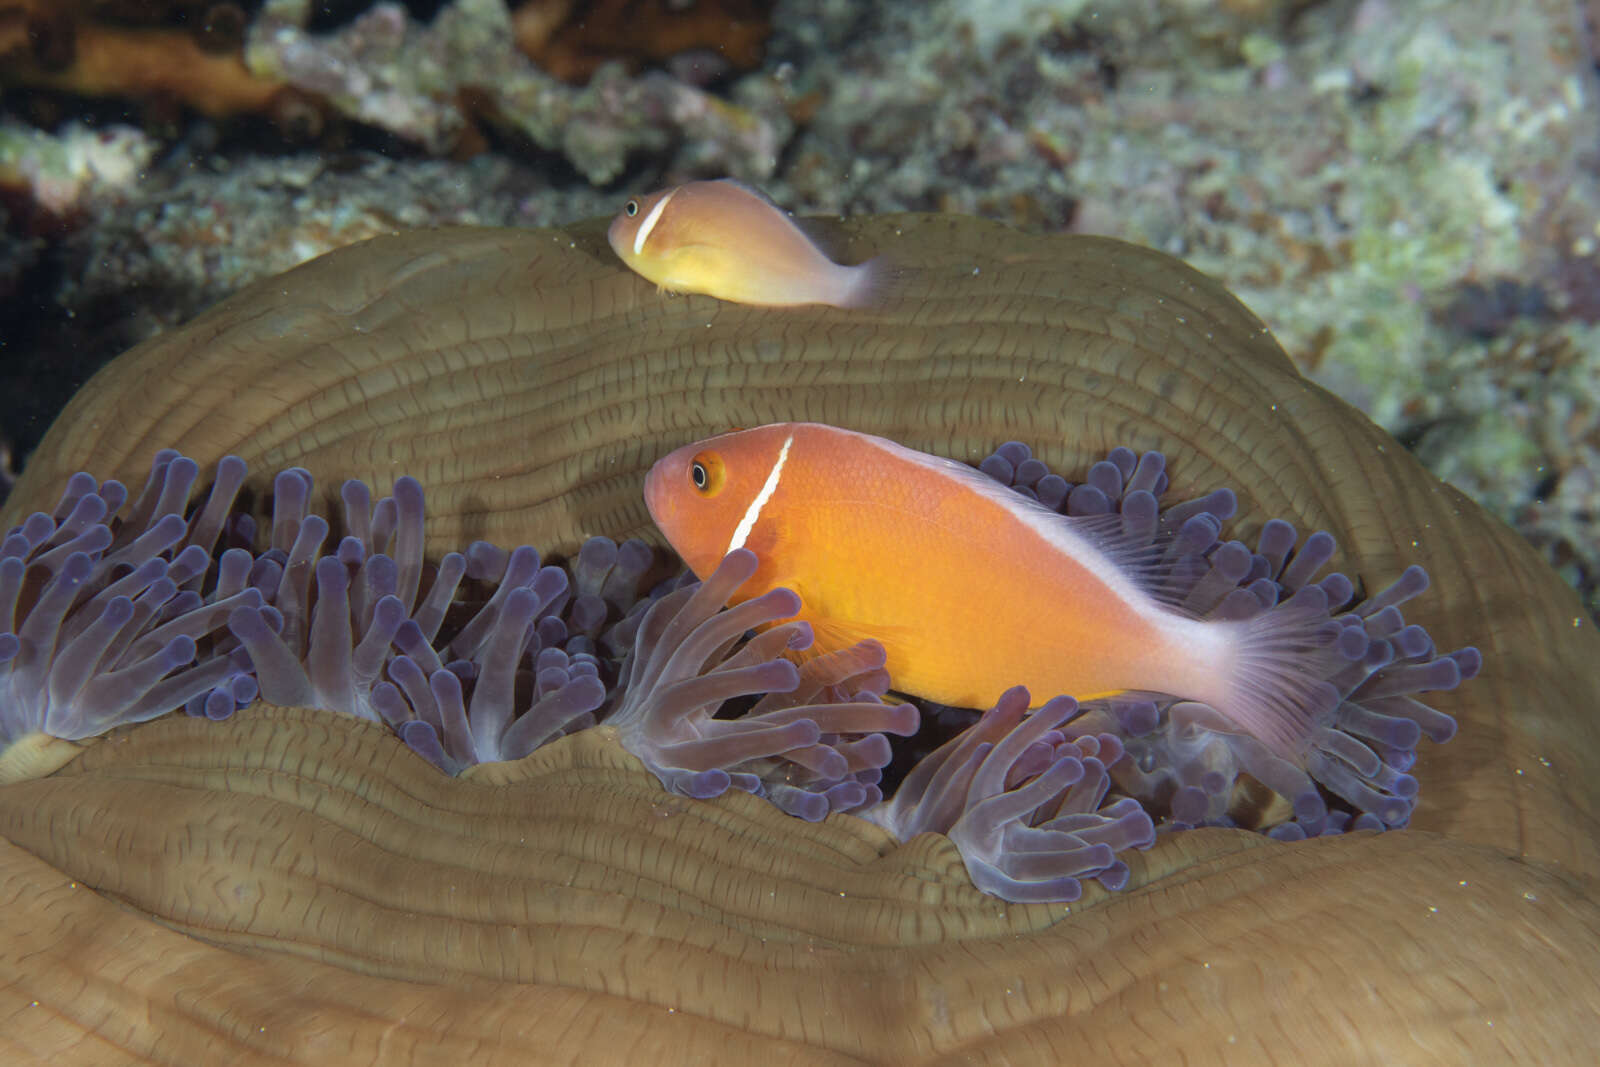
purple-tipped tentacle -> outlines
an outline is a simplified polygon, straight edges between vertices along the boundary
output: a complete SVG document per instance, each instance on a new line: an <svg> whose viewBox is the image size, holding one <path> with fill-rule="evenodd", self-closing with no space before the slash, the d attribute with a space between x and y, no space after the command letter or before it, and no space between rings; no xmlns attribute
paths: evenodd
<svg viewBox="0 0 1600 1067"><path fill-rule="evenodd" d="M908 737L916 733L920 717L914 705L905 703L891 705L864 699L794 706L763 713L753 711L750 716L769 722L778 723L806 719L813 721L823 732L833 734L851 734L882 733ZM773 692L789 694L781 688L773 688Z"/></svg>
<svg viewBox="0 0 1600 1067"><path fill-rule="evenodd" d="M368 626L350 656L350 665L353 686L358 690L369 689L378 678L387 657L392 654L392 647L399 628L406 621L404 605L397 596L389 595L379 599L371 612Z"/></svg>
<svg viewBox="0 0 1600 1067"><path fill-rule="evenodd" d="M431 698L431 706L434 710L434 720L439 723L439 733L448 753L454 748L459 754L453 757L459 762L477 762L474 737L460 677L449 668L432 672L427 678L427 688Z"/></svg>
<svg viewBox="0 0 1600 1067"><path fill-rule="evenodd" d="M613 614L622 615L640 599L640 584L654 562L654 553L644 542L633 538L620 544L604 537L594 537L586 541L570 564L575 601L582 601L581 618L574 620L573 630L594 636Z"/></svg>
<svg viewBox="0 0 1600 1067"><path fill-rule="evenodd" d="M415 752L446 774L456 775L462 769L460 764L447 755L433 726L429 723L418 720L403 721L397 731L402 741ZM389 697L394 691L391 686L382 699L386 705Z"/></svg>
<svg viewBox="0 0 1600 1067"><path fill-rule="evenodd" d="M374 605L384 597L393 597L398 600L399 568L393 559L381 551L367 556L357 567L353 587L352 603L361 606L363 612L368 604Z"/></svg>
<svg viewBox="0 0 1600 1067"><path fill-rule="evenodd" d="M574 587L580 594L598 595L618 556L617 543L606 537L592 537L582 545L572 567Z"/></svg>
<svg viewBox="0 0 1600 1067"><path fill-rule="evenodd" d="M297 654L269 624L264 608L241 607L232 613L227 622L228 629L246 650L254 667L262 698L270 703L292 706L310 704L314 698L313 685Z"/></svg>
<svg viewBox="0 0 1600 1067"><path fill-rule="evenodd" d="M393 554L400 571L397 595L408 608L415 605L423 567L425 506L422 487L416 479L409 476L402 476L395 481L392 494L396 509L395 543Z"/></svg>
<svg viewBox="0 0 1600 1067"><path fill-rule="evenodd" d="M946 832L959 849L975 884L986 892L1016 901L1078 899L1083 878L1104 876L1111 885L1126 881L1126 867L1115 858L1120 847L1147 847L1154 839L1153 823L1137 803L1125 797L1102 810L1109 783L1099 752L1114 762L1123 755L1120 742L1087 734L1082 745L1059 732L1079 711L1071 697L1056 697L1028 716L1028 691L1015 686L965 731L916 765L893 798L861 813L903 839L921 832ZM1122 467L1113 465L1099 476L1104 484L1122 476ZM1039 744L1048 739L1053 749L1049 762L1038 762Z"/></svg>
<svg viewBox="0 0 1600 1067"><path fill-rule="evenodd" d="M444 723L428 683L429 676L437 671L428 671L413 658L404 655L393 658L387 669L392 683L404 697L405 703L397 707L385 698L383 714L390 725L398 729L399 724L413 717L430 723L442 731ZM470 732L457 739L466 747L470 748Z"/></svg>
<svg viewBox="0 0 1600 1067"><path fill-rule="evenodd" d="M354 687L351 659L353 640L349 599L350 582L345 564L335 556L322 556L315 564L316 600L312 613L304 661L306 670L315 694L313 702L318 706L360 717L376 719L362 693L360 701Z"/></svg>
<svg viewBox="0 0 1600 1067"><path fill-rule="evenodd" d="M138 497L130 508L124 520L135 530L142 530L165 514L159 507L159 502L164 493L169 469L173 462L182 457L175 449L166 448L158 451L153 458L150 473Z"/></svg>
<svg viewBox="0 0 1600 1067"><path fill-rule="evenodd" d="M317 553L329 532L329 525L321 516L307 515L295 524L296 536L289 549L272 601L284 617L283 637L288 646L297 648L305 641L310 622L311 582Z"/></svg>
<svg viewBox="0 0 1600 1067"><path fill-rule="evenodd" d="M469 715L475 753L487 753L497 748L499 737L509 725L513 712L516 669L522 653L524 640L541 605L539 597L529 587L520 587L511 591L501 608L492 631L483 642Z"/></svg>
<svg viewBox="0 0 1600 1067"><path fill-rule="evenodd" d="M500 743L502 759L520 759L548 741L594 723L594 714L603 704L606 696L605 687L597 676L578 675L541 697L533 706L521 713L504 734Z"/></svg>
<svg viewBox="0 0 1600 1067"><path fill-rule="evenodd" d="M619 544L616 561L599 594L619 612L626 611L639 597L641 584L655 562L654 554L649 545L639 539L629 539Z"/></svg>
<svg viewBox="0 0 1600 1067"><path fill-rule="evenodd" d="M767 796L778 808L787 814L809 822L818 822L834 810L848 810L851 805L861 802L865 795L865 789L858 784L852 782L839 785L821 793L780 783L767 785Z"/></svg>
<svg viewBox="0 0 1600 1067"><path fill-rule="evenodd" d="M51 664L47 684L47 700L59 706L73 699L94 673L102 658L118 634L132 619L134 612L133 601L126 596L118 596L109 601L96 616L91 624L75 637L60 644Z"/></svg>
<svg viewBox="0 0 1600 1067"><path fill-rule="evenodd" d="M158 455L148 482L129 515L118 515L128 498L125 488L111 481L99 486L87 473L70 478L54 514L32 514L0 543L0 743L36 730L75 740L182 708L234 670L219 632L233 603L218 605L216 594L202 597L199 585L210 566L206 548L185 542L190 529L182 513L199 468L171 451ZM234 487L224 483L217 495L231 500Z"/></svg>
<svg viewBox="0 0 1600 1067"><path fill-rule="evenodd" d="M394 640L394 646L403 654L412 658L428 672L443 669L445 661L412 619L407 619L398 627Z"/></svg>
<svg viewBox="0 0 1600 1067"><path fill-rule="evenodd" d="M206 501L191 521L187 544L202 551L204 559L210 559L226 526L248 472L247 464L240 457L229 454L218 460L216 474ZM180 583L183 587L199 592L205 575L203 571Z"/></svg>
<svg viewBox="0 0 1600 1067"><path fill-rule="evenodd" d="M343 508L344 526L347 535L354 538L370 552L380 551L373 540L372 527L372 498L370 488L362 481L351 479L343 483L339 492Z"/></svg>
<svg viewBox="0 0 1600 1067"><path fill-rule="evenodd" d="M754 554L741 550L729 554L702 584L668 590L649 607L635 627L635 643L624 668L620 694L604 720L668 788L697 795L719 786L764 791L785 809L809 818L828 813L834 803L860 803L870 794L866 782L838 788L872 761L887 762L886 745L860 745L866 734L914 728L915 709L884 704L868 689L858 701L843 697L844 685L881 669L882 649L871 646L811 659L799 669L782 654L809 646L809 626L781 621L800 611L799 599L787 590L772 590L723 611L723 606L755 570ZM767 693L743 716L719 720L715 714L731 698ZM767 627L765 631L738 644L748 629Z"/></svg>
<svg viewBox="0 0 1600 1067"><path fill-rule="evenodd" d="M607 620L608 610L606 602L597 594L583 593L574 597L568 610L567 618L572 630L578 633L597 634Z"/></svg>
<svg viewBox="0 0 1600 1067"><path fill-rule="evenodd" d="M45 732L76 739L101 733L115 725L141 722L184 706L193 694L210 691L232 667L225 659L210 660L203 668L173 673L196 660L196 644L190 637L179 636L146 658L97 675L83 685L71 706L80 709L72 723L61 722Z"/></svg>
<svg viewBox="0 0 1600 1067"><path fill-rule="evenodd" d="M516 548L504 557L504 567L493 566L488 573L498 572L496 589L478 613L440 650L459 656L471 656L476 653L493 628L506 600L514 589L532 584L540 569L540 555L533 547L524 545ZM480 551L476 555L469 549L468 558L468 575L473 576L475 564L489 562L497 564L500 560ZM471 548L476 549L484 543L478 542Z"/></svg>
<svg viewBox="0 0 1600 1067"><path fill-rule="evenodd" d="M456 771L476 763L522 758L540 745L582 725L592 724L593 714L605 698L596 666L570 660L559 648L544 647L542 635L565 635L565 629L546 612L560 609L568 588L568 574L557 567L538 567L538 554L528 547L504 555L483 544L459 560L470 570L472 557L484 568L477 573L501 575L501 585L473 618L445 647L471 654L445 665L414 619L403 620L394 630L393 645L403 652L388 665L393 685L373 687L379 714L407 738L430 738L422 754L430 758L434 747L448 756L448 766ZM425 734L405 725L412 721L428 722L433 732ZM444 578L453 588L460 575L452 569ZM532 705L520 707L523 691L528 692Z"/></svg>
<svg viewBox="0 0 1600 1067"><path fill-rule="evenodd" d="M272 517L268 547L287 555L297 539L300 523L308 512L313 483L309 473L300 467L281 471L274 479Z"/></svg>

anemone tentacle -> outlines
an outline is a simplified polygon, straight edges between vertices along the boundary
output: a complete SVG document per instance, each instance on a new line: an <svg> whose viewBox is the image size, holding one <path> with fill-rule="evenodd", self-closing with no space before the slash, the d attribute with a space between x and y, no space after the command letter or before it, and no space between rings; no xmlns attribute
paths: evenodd
<svg viewBox="0 0 1600 1067"><path fill-rule="evenodd" d="M917 728L917 713L910 704L887 705L867 688L841 701L828 691L881 668L881 650L864 649L820 663L805 673L782 654L811 647L810 626L792 619L801 608L797 595L779 588L725 610L724 605L756 570L756 555L741 548L728 554L706 581L672 589L644 607L616 695L602 722L618 730L620 739L670 790L701 798L719 795L731 787L771 796L783 809L811 820L862 803L870 796L861 777L888 762L886 749L843 739L886 732L909 734ZM767 699L736 719L714 717L727 701L762 695ZM740 646L746 630L766 626L764 632ZM778 772L774 761L796 764L802 770ZM798 695L803 692L826 699L816 704ZM771 698L773 694L794 694L794 702Z"/></svg>
<svg viewBox="0 0 1600 1067"><path fill-rule="evenodd" d="M421 485L410 477L397 478L392 495L377 499L359 480L341 486L343 536L332 553L318 555L332 527L311 509L314 486L309 472L291 468L275 478L269 547L252 569L252 584L267 593L264 604L234 612L227 623L256 667L264 700L310 706L389 724L409 746L449 774L481 762L521 758L552 738L590 724L606 693L595 657L568 647L568 631L556 613L569 601L569 578L559 566L545 566L531 545L507 551L483 541L443 556L430 571L424 556L425 497ZM492 587L492 592L464 623L450 624L465 581Z"/></svg>
<svg viewBox="0 0 1600 1067"><path fill-rule="evenodd" d="M981 890L1011 901L1073 901L1080 897L1084 879L1095 878L1112 890L1125 885L1130 871L1118 853L1151 845L1156 835L1149 815L1132 798L1122 797L1104 804L1111 783L1106 768L1120 759L1123 751L1116 737L1087 734L1071 739L1062 730L1080 709L1071 697L1056 697L1029 714L1030 693L1020 685L1009 690L973 724L923 760L911 772L891 799L860 813L904 841L922 832L946 833L957 846L974 884Z"/></svg>
<svg viewBox="0 0 1600 1067"><path fill-rule="evenodd" d="M212 551L243 479L244 464L236 457L224 457L205 501L186 519L188 500L199 473L197 464L169 449L156 454L144 489L131 505L125 486L81 472L71 477L53 511L32 514L0 543L0 743L8 745L33 732L75 742L187 707L195 713L233 709L254 696L249 664L222 628L230 612L260 606L262 593L239 583L241 557L225 553L213 569Z"/></svg>

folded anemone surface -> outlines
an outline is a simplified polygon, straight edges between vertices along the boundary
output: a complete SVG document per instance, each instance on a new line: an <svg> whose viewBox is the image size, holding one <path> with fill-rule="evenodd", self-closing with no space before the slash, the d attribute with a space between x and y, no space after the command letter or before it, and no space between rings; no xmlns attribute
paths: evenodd
<svg viewBox="0 0 1600 1067"><path fill-rule="evenodd" d="M870 307L763 309L659 292L614 259L599 222L546 231L440 230L378 238L258 285L122 357L89 382L50 431L6 505L0 590L14 614L4 657L0 1042L6 1062L659 1063L1301 1062L1580 1062L1600 1021L1600 642L1572 592L1510 530L1428 473L1358 413L1300 377L1260 322L1217 285L1166 256L1105 239L1026 236L976 219L905 216L859 220L837 234L841 262L881 256L898 273ZM719 612L755 562L735 552L702 586L667 578L640 491L652 462L723 430L791 421L828 422L965 462L1069 515L1096 491L1133 526L1174 505L1218 539L1184 593L1198 616L1321 603L1349 660L1328 678L1338 708L1304 766L1218 734L1203 705L1045 701L1009 693L882 797L888 752L933 715L897 701L874 643L794 662L815 637L776 591Z"/></svg>

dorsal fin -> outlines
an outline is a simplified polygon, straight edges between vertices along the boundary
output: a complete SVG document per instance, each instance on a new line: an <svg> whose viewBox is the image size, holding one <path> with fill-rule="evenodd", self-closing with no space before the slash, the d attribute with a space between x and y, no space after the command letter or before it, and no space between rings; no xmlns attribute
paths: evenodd
<svg viewBox="0 0 1600 1067"><path fill-rule="evenodd" d="M763 190L736 178L726 177L713 180L717 183L733 187L761 200L774 209L793 220L793 214L777 202Z"/></svg>
<svg viewBox="0 0 1600 1067"><path fill-rule="evenodd" d="M1155 493L1145 488L1125 492L1118 501L1107 503L1113 510L1094 515L1062 514L1006 488L1028 504L1067 525L1099 551L1142 591L1158 602L1182 614L1191 614L1183 605L1199 580L1212 568L1212 558L1225 519L1232 517L1237 502L1231 491L1220 490L1163 510ZM1229 555L1226 570L1234 570L1236 561Z"/></svg>
<svg viewBox="0 0 1600 1067"><path fill-rule="evenodd" d="M1172 543L1172 532L1155 518L1153 530L1147 531L1119 512L1090 516L1067 516L1036 505L1045 515L1070 526L1077 534L1089 542L1141 590L1166 605L1176 607L1181 597L1168 558L1168 551Z"/></svg>
<svg viewBox="0 0 1600 1067"><path fill-rule="evenodd" d="M716 179L721 184L732 186L761 200L780 213L814 245L820 253L831 261L842 266L850 266L848 252L849 240L840 233L836 220L825 216L799 216L779 204L761 189L734 178Z"/></svg>
<svg viewBox="0 0 1600 1067"><path fill-rule="evenodd" d="M1127 584L1165 606L1182 611L1181 602L1207 564L1198 554L1209 548L1221 525L1219 511L1230 511L1231 494L1224 493L1178 512L1176 522L1166 520L1153 491L1135 488L1114 501L1106 497L1104 514L1064 515L1002 483L978 469L960 461L919 453L887 441L888 446L955 478L975 492L999 504L1064 552L1078 557L1088 547ZM1214 525L1190 528L1185 522Z"/></svg>

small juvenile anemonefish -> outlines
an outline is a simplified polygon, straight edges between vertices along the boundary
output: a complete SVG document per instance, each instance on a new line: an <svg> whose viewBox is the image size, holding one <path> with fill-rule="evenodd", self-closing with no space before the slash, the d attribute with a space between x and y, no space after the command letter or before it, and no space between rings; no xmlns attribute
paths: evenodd
<svg viewBox="0 0 1600 1067"><path fill-rule="evenodd" d="M815 423L786 423L736 431L676 450L653 465L644 488L650 514L685 562L704 578L732 548L754 550L761 565L739 594L744 599L784 585L800 595L819 650L843 647L868 636L883 643L893 688L945 704L989 708L1012 685L1022 684L1040 700L1063 694L1086 700L1126 691L1150 691L1205 702L1289 759L1302 754L1311 718L1329 696L1317 658L1330 617L1321 612L1269 612L1241 622L1196 620L1157 598L1117 546L1121 517L1067 518L1029 500L963 463L917 452L886 439Z"/></svg>
<svg viewBox="0 0 1600 1067"><path fill-rule="evenodd" d="M765 306L826 305L856 308L872 301L879 267L872 261L854 266L840 265L824 255L788 214L758 192L738 182L725 180L693 182L645 196L629 199L608 229L609 244L627 266L665 291L705 294L736 303Z"/></svg>

